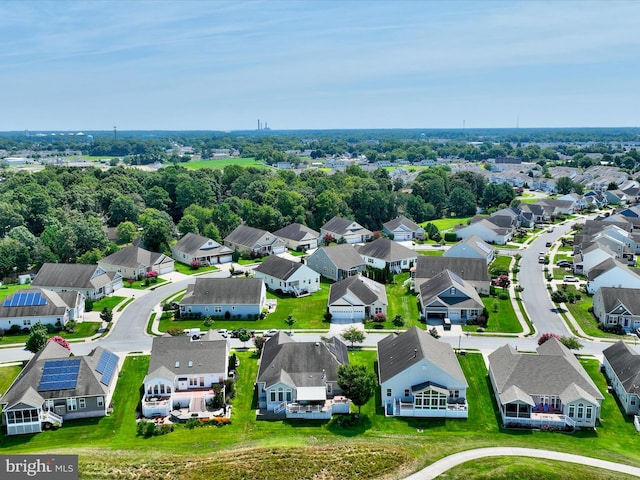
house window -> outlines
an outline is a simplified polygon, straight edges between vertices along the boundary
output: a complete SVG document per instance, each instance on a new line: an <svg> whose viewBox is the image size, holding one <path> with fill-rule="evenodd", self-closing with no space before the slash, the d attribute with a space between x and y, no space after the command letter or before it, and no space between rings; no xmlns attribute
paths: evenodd
<svg viewBox="0 0 640 480"><path fill-rule="evenodd" d="M375 314L382 313L383 313L383 311L382 307L375 307Z"/></svg>
<svg viewBox="0 0 640 480"><path fill-rule="evenodd" d="M280 402L284 401L284 392L281 386L278 390L278 401Z"/></svg>
<svg viewBox="0 0 640 480"><path fill-rule="evenodd" d="M200 386L203 387L204 387L204 377L200 377L199 380Z"/></svg>
<svg viewBox="0 0 640 480"><path fill-rule="evenodd" d="M286 394L286 400L287 402L291 402L292 400L292 393L291 391L287 391Z"/></svg>
<svg viewBox="0 0 640 480"><path fill-rule="evenodd" d="M449 391L449 396L453 398L459 398L459 390L451 390L453 391Z"/></svg>
<svg viewBox="0 0 640 480"><path fill-rule="evenodd" d="M392 395L392 389L388 388L386 391L387 397L391 397Z"/></svg>
<svg viewBox="0 0 640 480"><path fill-rule="evenodd" d="M404 392L404 397L408 397L410 396L410 392L409 389L405 389Z"/></svg>
<svg viewBox="0 0 640 480"><path fill-rule="evenodd" d="M276 400L276 393L275 391L271 391L270 394L270 400L271 402L275 402Z"/></svg>
<svg viewBox="0 0 640 480"><path fill-rule="evenodd" d="M54 401L52 400L46 400L45 403L45 410L49 411L54 409Z"/></svg>
<svg viewBox="0 0 640 480"><path fill-rule="evenodd" d="M327 383L326 385L327 393L330 394L332 393L332 385L331 383Z"/></svg>
<svg viewBox="0 0 640 480"><path fill-rule="evenodd" d="M78 404L79 402L79 408L81 409L85 409L86 407L86 402L85 398L80 398Z"/></svg>
<svg viewBox="0 0 640 480"><path fill-rule="evenodd" d="M191 378L189 378L189 385L192 387L197 387L198 385L198 379L193 377Z"/></svg>
<svg viewBox="0 0 640 480"><path fill-rule="evenodd" d="M587 406L586 411L586 417L587 419L591 419L592 417L592 408L591 406Z"/></svg>
<svg viewBox="0 0 640 480"><path fill-rule="evenodd" d="M368 263L374 264L372 263L374 263L374 259L373 258L369 258L367 259Z"/></svg>
<svg viewBox="0 0 640 480"><path fill-rule="evenodd" d="M636 396L632 396L631 400L630 404L631 402L631 405L635 406L636 404Z"/></svg>
<svg viewBox="0 0 640 480"><path fill-rule="evenodd" d="M236 305L232 306L232 310L235 311L235 306Z"/></svg>
<svg viewBox="0 0 640 480"><path fill-rule="evenodd" d="M451 287L450 289L450 293L451 295L455 295L456 293L456 289L455 287Z"/></svg>
<svg viewBox="0 0 640 480"><path fill-rule="evenodd" d="M29 326L31 325L31 321L30 319L27 319L23 320L23 325L25 326Z"/></svg>
<svg viewBox="0 0 640 480"><path fill-rule="evenodd" d="M575 417L575 407L574 405L570 405L569 407L568 414L569 417Z"/></svg>
<svg viewBox="0 0 640 480"><path fill-rule="evenodd" d="M209 311L209 307L207 306L206 305L204 310L207 312Z"/></svg>
<svg viewBox="0 0 640 480"><path fill-rule="evenodd" d="M580 404L578 404L577 414L577 418L581 419L582 417L583 419L584 410L584 406L581 402Z"/></svg>
<svg viewBox="0 0 640 480"><path fill-rule="evenodd" d="M67 398L67 410L70 411L76 411L77 409L77 399L73 398L69 398L68 400Z"/></svg>

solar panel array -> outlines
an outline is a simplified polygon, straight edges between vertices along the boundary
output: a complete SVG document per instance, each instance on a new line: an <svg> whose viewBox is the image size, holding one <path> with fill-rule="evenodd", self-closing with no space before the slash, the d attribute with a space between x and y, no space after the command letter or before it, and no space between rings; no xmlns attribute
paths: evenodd
<svg viewBox="0 0 640 480"><path fill-rule="evenodd" d="M3 307L28 306L39 306L46 305L47 302L45 298L42 297L41 292L31 292L27 293L21 292L23 293L17 293L10 297L4 300Z"/></svg>
<svg viewBox="0 0 640 480"><path fill-rule="evenodd" d="M464 286L464 282L461 277L454 273L455 272L450 272L450 274L451 278L459 284L459 285Z"/></svg>
<svg viewBox="0 0 640 480"><path fill-rule="evenodd" d="M64 360L52 360L45 362L38 391L47 391L71 389L76 388L81 359L66 359Z"/></svg>
<svg viewBox="0 0 640 480"><path fill-rule="evenodd" d="M105 350L102 354L98 362L96 369L97 372L102 374L101 383L108 386L111 380L117 366L118 362L118 357L114 354Z"/></svg>

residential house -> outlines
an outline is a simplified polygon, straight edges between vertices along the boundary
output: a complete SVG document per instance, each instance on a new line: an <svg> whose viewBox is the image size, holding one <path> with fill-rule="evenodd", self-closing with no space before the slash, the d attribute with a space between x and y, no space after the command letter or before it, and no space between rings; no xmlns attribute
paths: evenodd
<svg viewBox="0 0 640 480"><path fill-rule="evenodd" d="M44 263L30 285L57 292L76 291L81 293L86 298L97 300L123 287L123 276L117 272L108 272L97 265Z"/></svg>
<svg viewBox="0 0 640 480"><path fill-rule="evenodd" d="M621 340L603 350L603 365L605 373L616 394L625 414L630 415L640 415L640 355Z"/></svg>
<svg viewBox="0 0 640 480"><path fill-rule="evenodd" d="M448 344L437 340L424 330L415 326L400 334L392 334L378 342L378 374L381 392L381 404L387 416L468 418L468 408L466 397L468 384L452 347Z"/></svg>
<svg viewBox="0 0 640 480"><path fill-rule="evenodd" d="M240 225L235 229L223 240L223 244L241 253L250 254L261 256L283 253L286 251L286 246L284 241L273 234L267 231L243 225Z"/></svg>
<svg viewBox="0 0 640 480"><path fill-rule="evenodd" d="M293 223L272 233L284 241L288 249L298 251L304 251L318 248L320 233L306 226L299 223Z"/></svg>
<svg viewBox="0 0 640 480"><path fill-rule="evenodd" d="M174 260L162 253L152 252L136 246L128 246L98 261L98 266L107 272L119 272L124 278L135 279L142 279L149 272L155 271L160 275L166 274L174 271Z"/></svg>
<svg viewBox="0 0 640 480"><path fill-rule="evenodd" d="M595 293L593 297L593 313L600 322L607 328L614 328L618 325L628 333L640 327L640 289L634 288L625 288L601 287Z"/></svg>
<svg viewBox="0 0 640 480"><path fill-rule="evenodd" d="M385 286L361 275L356 275L331 285L328 302L328 310L332 317L332 321L337 322L343 321L356 322L371 318L376 314L381 313L386 315L388 302Z"/></svg>
<svg viewBox="0 0 640 480"><path fill-rule="evenodd" d="M621 190L615 189L617 190L606 190L603 192L607 199L608 205L626 205L629 201L626 194Z"/></svg>
<svg viewBox="0 0 640 480"><path fill-rule="evenodd" d="M554 217L559 214L568 215L572 215L575 213L576 205L573 200L566 200L554 199L544 198L546 199L541 199L536 202L539 205L552 207L555 209L553 215Z"/></svg>
<svg viewBox="0 0 640 480"><path fill-rule="evenodd" d="M116 386L120 363L120 357L99 346L89 354L72 356L70 351L55 342L50 342L33 356L3 396L1 401L3 422L9 435L36 433L55 426L61 426L67 420L106 416Z"/></svg>
<svg viewBox="0 0 640 480"><path fill-rule="evenodd" d="M372 232L356 222L339 216L335 216L327 222L321 227L320 233L323 238L330 237L337 241L343 239L347 244L359 243L363 243L367 241L371 238Z"/></svg>
<svg viewBox="0 0 640 480"><path fill-rule="evenodd" d="M356 248L368 267L380 269L388 268L392 273L399 273L404 270L408 270L415 264L417 256L415 251L385 237L382 237Z"/></svg>
<svg viewBox="0 0 640 480"><path fill-rule="evenodd" d="M6 297L0 307L0 329L8 331L15 325L29 329L38 322L45 325L64 327L69 320L80 320L84 311L84 298L82 294L76 291L62 292L54 292L46 289L31 288L24 290L20 290Z"/></svg>
<svg viewBox="0 0 640 480"><path fill-rule="evenodd" d="M476 319L483 311L484 306L477 292L473 286L448 269L443 271L420 285L418 298L420 303L422 318L427 319L436 318L440 319L447 318L454 322L466 323L466 321Z"/></svg>
<svg viewBox="0 0 640 480"><path fill-rule="evenodd" d="M506 427L531 426L536 427L547 426L576 428L581 427L594 428L600 416L600 406L604 397L572 352L555 338L551 338L537 348L537 354L522 354L507 344L491 353L488 358L489 364L489 376L499 408L503 423Z"/></svg>
<svg viewBox="0 0 640 480"><path fill-rule="evenodd" d="M425 230L421 226L404 216L399 216L383 224L383 232L387 235L392 236L393 240L398 241L407 241L415 239L424 239L425 235Z"/></svg>
<svg viewBox="0 0 640 480"><path fill-rule="evenodd" d="M521 225L528 228L533 227L537 224L548 222L550 218L545 209L544 206L537 204L523 204L520 206L521 216Z"/></svg>
<svg viewBox="0 0 640 480"><path fill-rule="evenodd" d="M590 191L584 194L584 198L587 204L588 205L592 205L596 208L602 208L608 206L608 201L606 195L601 191Z"/></svg>
<svg viewBox="0 0 640 480"><path fill-rule="evenodd" d="M570 193L559 197L558 196L557 200L565 201L569 201L573 203L574 207L573 208L574 211L579 211L587 207L587 203L583 195L580 195L576 193Z"/></svg>
<svg viewBox="0 0 640 480"><path fill-rule="evenodd" d="M146 417L160 416L165 417L175 410L186 409L175 416L186 418L207 417L213 416L207 405L214 397L214 385L224 389L224 380L228 379L229 365L229 341L210 329L202 338L186 336L172 336L166 335L153 338L151 356L147 373L144 379L144 392L142 402L142 414Z"/></svg>
<svg viewBox="0 0 640 480"><path fill-rule="evenodd" d="M455 232L458 239L465 239L472 236L476 236L488 243L493 244L504 245L513 238L514 231L514 227L500 227L487 218L483 218L466 226L456 226Z"/></svg>
<svg viewBox="0 0 640 480"><path fill-rule="evenodd" d="M586 274L606 259L616 258L616 253L607 246L602 244L594 243L583 249L580 253L574 255L574 272L578 274Z"/></svg>
<svg viewBox="0 0 640 480"><path fill-rule="evenodd" d="M260 358L256 386L259 408L269 413L282 415L288 418L317 419L330 419L334 413L350 413L350 400L341 395L341 390L337 382L337 371L340 366L349 363L348 353L345 344L335 337L317 342L296 342L282 331L265 342Z"/></svg>
<svg viewBox="0 0 640 480"><path fill-rule="evenodd" d="M438 257L424 256L420 255L417 259L416 266L412 271L411 280L414 291L419 292L420 285L426 281L434 277L445 270L449 270L471 284L480 295L488 295L490 291L490 287L491 279L488 273L487 265L485 260L480 258Z"/></svg>
<svg viewBox="0 0 640 480"><path fill-rule="evenodd" d="M266 305L266 289L263 280L258 278L197 278L194 284L189 284L185 295L179 302L179 310L181 318L203 318L210 316L217 318L250 319L258 319Z"/></svg>
<svg viewBox="0 0 640 480"><path fill-rule="evenodd" d="M364 272L366 269L366 264L362 257L354 247L348 244L337 245L319 248L306 259L306 264L312 269L324 277L335 281L339 281L354 275Z"/></svg>
<svg viewBox="0 0 640 480"><path fill-rule="evenodd" d="M189 265L194 261L198 262L202 265L213 265L227 263L231 262L233 252L229 247L221 245L213 239L192 233L186 233L171 249L173 258L178 262Z"/></svg>
<svg viewBox="0 0 640 480"><path fill-rule="evenodd" d="M587 292L593 294L600 288L605 287L611 287L640 288L640 274L637 268L629 268L624 264L610 257L594 267L586 274L587 280Z"/></svg>
<svg viewBox="0 0 640 480"><path fill-rule="evenodd" d="M487 243L480 238L474 235L472 235L450 247L449 249L444 252L443 257L464 258L479 258L484 259L487 265L491 263L495 257L495 247Z"/></svg>
<svg viewBox="0 0 640 480"><path fill-rule="evenodd" d="M284 293L291 293L297 296L303 294L308 294L316 292L320 289L320 274L300 262L296 262L283 258L274 255L269 257L254 269L255 277L263 280L269 290L281 291Z"/></svg>

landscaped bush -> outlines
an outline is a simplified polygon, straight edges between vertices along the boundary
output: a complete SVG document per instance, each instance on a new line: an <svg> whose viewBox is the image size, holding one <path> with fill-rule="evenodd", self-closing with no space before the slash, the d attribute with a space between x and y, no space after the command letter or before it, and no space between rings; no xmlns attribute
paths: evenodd
<svg viewBox="0 0 640 480"><path fill-rule="evenodd" d="M501 292L498 294L498 298L501 300L508 300L510 298L508 293L506 292Z"/></svg>
<svg viewBox="0 0 640 480"><path fill-rule="evenodd" d="M165 424L157 425L153 422L145 420L142 420L138 422L136 430L138 435L148 437L153 436L164 435L174 431L174 425L169 424Z"/></svg>
<svg viewBox="0 0 640 480"><path fill-rule="evenodd" d="M457 234L454 232L445 232L444 237L444 241L447 242L457 242Z"/></svg>

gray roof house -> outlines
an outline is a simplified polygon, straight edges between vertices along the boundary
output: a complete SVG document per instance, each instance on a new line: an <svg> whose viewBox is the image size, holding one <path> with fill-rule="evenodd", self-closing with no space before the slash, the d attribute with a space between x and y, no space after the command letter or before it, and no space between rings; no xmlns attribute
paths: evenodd
<svg viewBox="0 0 640 480"><path fill-rule="evenodd" d="M44 263L38 273L32 282L32 287L37 287L59 292L69 291L70 290L77 291L83 294L85 298L96 300L112 293L123 286L122 282L123 276L117 272L108 272L97 265Z"/></svg>
<svg viewBox="0 0 640 480"><path fill-rule="evenodd" d="M312 269L324 277L334 281L338 281L353 275L364 272L366 268L365 262L362 257L352 245L346 244L324 247L320 247L306 259L306 264Z"/></svg>
<svg viewBox="0 0 640 480"><path fill-rule="evenodd" d="M629 268L624 264L612 258L608 258L592 268L586 274L587 280L587 284L586 288L589 293L594 294L598 289L603 287L634 288L640 288L640 270L636 268Z"/></svg>
<svg viewBox="0 0 640 480"><path fill-rule="evenodd" d="M388 235L393 235L393 241L406 241L414 239L424 239L425 235L425 231L424 228L404 216L399 216L383 224L383 232Z"/></svg>
<svg viewBox="0 0 640 480"><path fill-rule="evenodd" d="M223 239L223 244L234 250L243 253L251 253L260 256L283 253L286 251L286 246L284 241L275 235L267 231L243 225L240 225Z"/></svg>
<svg viewBox="0 0 640 480"><path fill-rule="evenodd" d="M259 264L254 270L254 277L262 279L266 285L271 290L280 290L285 293L292 293L297 296L303 294L317 292L320 288L320 274L300 262L296 262L273 255L268 257L265 261Z"/></svg>
<svg viewBox="0 0 640 480"><path fill-rule="evenodd" d="M20 290L5 298L0 305L0 329L9 330L14 324L24 328L29 328L39 322L44 325L56 325L63 327L70 320L79 320L84 312L84 296L77 291L61 292L55 292L50 290L34 288Z"/></svg>
<svg viewBox="0 0 640 480"><path fill-rule="evenodd" d="M169 273L174 271L174 260L166 255L156 252L152 252L136 246L128 246L98 261L98 266L107 272L118 272L125 278L131 278L136 279L141 278L148 272L154 271L161 275Z"/></svg>
<svg viewBox="0 0 640 480"><path fill-rule="evenodd" d="M470 258L479 258L484 259L487 265L491 263L495 256L495 247L484 241L475 234L460 241L444 252L443 257Z"/></svg>
<svg viewBox="0 0 640 480"><path fill-rule="evenodd" d="M544 425L575 428L580 427L594 428L600 415L600 406L604 397L572 352L567 349L558 339L551 338L537 348L537 355L520 353L508 344L496 350L489 355L489 376L499 407L503 423L506 427L526 425L537 427Z"/></svg>
<svg viewBox="0 0 640 480"><path fill-rule="evenodd" d="M328 302L328 310L332 317L332 322L349 322L349 323L361 321L366 318L372 318L375 314L380 313L386 314L388 302L385 286L368 278L358 275L346 278L346 279L331 285Z"/></svg>
<svg viewBox="0 0 640 480"><path fill-rule="evenodd" d="M221 245L213 239L192 233L187 233L174 245L171 248L173 258L178 262L189 265L192 261L197 261L204 265L211 265L231 262L233 252L229 247Z"/></svg>
<svg viewBox="0 0 640 480"><path fill-rule="evenodd" d="M88 355L71 357L71 352L55 342L48 342L44 348L35 354L11 385L1 400L3 421L7 427L7 435L36 433L53 426L61 426L66 420L106 416L117 381L120 363L120 357L99 346Z"/></svg>
<svg viewBox="0 0 640 480"><path fill-rule="evenodd" d="M304 225L297 223L293 223L272 233L286 243L287 248L298 251L304 251L317 248L320 236L320 233Z"/></svg>
<svg viewBox="0 0 640 480"><path fill-rule="evenodd" d="M603 366L607 377L627 415L636 415L640 414L640 355L621 340L603 350Z"/></svg>
<svg viewBox="0 0 640 480"><path fill-rule="evenodd" d="M640 327L640 289L635 288L600 287L593 296L593 313L604 326L608 328L614 328L618 325L627 333L631 332Z"/></svg>
<svg viewBox="0 0 640 480"><path fill-rule="evenodd" d="M421 316L426 319L435 318L441 319L446 317L452 321L465 323L469 320L475 319L482 313L484 306L479 295L472 285L449 270L445 270L434 277L421 284L419 290L419 298L421 309Z"/></svg>
<svg viewBox="0 0 640 480"><path fill-rule="evenodd" d="M195 283L188 285L185 296L179 302L179 310L181 318L203 318L210 316L215 318L252 319L258 318L266 304L266 289L263 280L258 278L197 278Z"/></svg>
<svg viewBox="0 0 640 480"><path fill-rule="evenodd" d="M448 344L437 340L424 330L415 326L400 334L392 334L378 342L378 374L381 391L381 406L385 408L385 416L468 418L468 407L466 401L466 392L468 384L452 347Z"/></svg>
<svg viewBox="0 0 640 480"><path fill-rule="evenodd" d="M210 329L202 338L186 336L172 336L166 335L153 338L151 356L147 373L144 379L144 395L142 401L142 412L145 417L161 416L166 417L171 413L180 419L197 418L207 418L213 416L222 416L224 412L212 412L205 404L214 397L213 386L222 384L228 378L229 366L229 341Z"/></svg>
<svg viewBox="0 0 640 480"><path fill-rule="evenodd" d="M286 416L286 418L321 419L329 419L335 413L350 413L350 400L341 395L341 390L337 383L337 371L339 366L349 363L348 353L345 344L335 337L319 342L296 342L282 331L265 342L261 355L256 383L259 408L269 413Z"/></svg>
<svg viewBox="0 0 640 480"><path fill-rule="evenodd" d="M460 240L474 235L480 237L483 241L494 244L506 244L513 236L515 227L509 226L504 227L496 225L494 222L498 222L504 219L509 222L510 217L504 216L489 219L483 218L466 226L455 226L455 233Z"/></svg>
<svg viewBox="0 0 640 480"><path fill-rule="evenodd" d="M321 227L320 233L323 238L329 236L336 240L344 239L349 244L366 242L371 236L372 232L354 221L339 216L335 216L327 222Z"/></svg>
<svg viewBox="0 0 640 480"><path fill-rule="evenodd" d="M415 264L417 256L416 252L386 237L382 237L358 247L355 248L363 258L367 266L379 269L389 268L392 273L399 273L404 270L408 270Z"/></svg>
<svg viewBox="0 0 640 480"><path fill-rule="evenodd" d="M421 284L427 280L434 277L445 270L449 270L471 284L479 294L489 294L490 284L491 280L488 271L487 265L485 260L480 258L441 257L435 257L419 255L415 267L412 271L412 282L414 285L414 290L418 292Z"/></svg>

